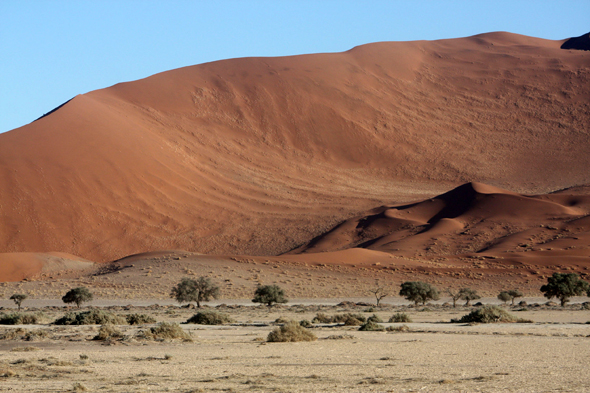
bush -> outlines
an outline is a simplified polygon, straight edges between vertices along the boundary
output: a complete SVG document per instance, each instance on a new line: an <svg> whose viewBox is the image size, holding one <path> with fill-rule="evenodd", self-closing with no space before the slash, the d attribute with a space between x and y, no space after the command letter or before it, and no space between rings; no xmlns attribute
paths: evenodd
<svg viewBox="0 0 590 393"><path fill-rule="evenodd" d="M14 329L9 329L0 334L0 340L14 340L35 341L40 340L48 336L48 332L44 330L39 329L35 330L28 330L21 328Z"/></svg>
<svg viewBox="0 0 590 393"><path fill-rule="evenodd" d="M361 331L384 331L385 329L384 327L380 325L375 322L371 321L368 321L363 324L363 326L362 324L358 330Z"/></svg>
<svg viewBox="0 0 590 393"><path fill-rule="evenodd" d="M337 314L333 316L329 316L323 313L319 313L313 318L312 323L341 323L347 326L357 326L363 324L367 319L361 314L353 314L351 313Z"/></svg>
<svg viewBox="0 0 590 393"><path fill-rule="evenodd" d="M410 328L406 325L403 325L399 326L390 326L386 328L386 331L391 332L399 332L397 333L405 332L409 332L410 330Z"/></svg>
<svg viewBox="0 0 590 393"><path fill-rule="evenodd" d="M318 338L311 332L296 322L290 322L270 332L267 338L267 342L289 342L310 341L314 341Z"/></svg>
<svg viewBox="0 0 590 393"><path fill-rule="evenodd" d="M82 312L69 312L64 316L54 321L53 324L58 325L105 325L109 324L116 325L122 325L127 323L126 319L120 316L98 309L93 309L93 310Z"/></svg>
<svg viewBox="0 0 590 393"><path fill-rule="evenodd" d="M518 322L531 322L527 320L520 319L510 314L505 310L497 306L488 305L477 309L457 320L453 320L450 322L469 323L495 323Z"/></svg>
<svg viewBox="0 0 590 393"><path fill-rule="evenodd" d="M101 326L98 333L93 339L94 340L99 340L104 341L123 337L123 335L119 329L115 326L113 325L107 324Z"/></svg>
<svg viewBox="0 0 590 393"><path fill-rule="evenodd" d="M193 341L189 334L186 332L176 323L161 322L158 326L150 328L149 330L141 331L138 333L137 337L141 339L160 341L179 339L183 341L191 342Z"/></svg>
<svg viewBox="0 0 590 393"><path fill-rule="evenodd" d="M301 320L299 323L302 327L307 328L311 327L314 325L308 320Z"/></svg>
<svg viewBox="0 0 590 393"><path fill-rule="evenodd" d="M37 315L33 314L27 314L16 312L17 313L5 314L0 314L0 325L21 325L36 324L38 320Z"/></svg>
<svg viewBox="0 0 590 393"><path fill-rule="evenodd" d="M408 315L405 313L396 313L390 318L388 322L391 323L410 323L413 321L412 320L409 315Z"/></svg>
<svg viewBox="0 0 590 393"><path fill-rule="evenodd" d="M232 323L236 321L229 316L229 315L215 311L203 311L197 313L187 320L186 323L200 324L205 325L221 325L227 323Z"/></svg>
<svg viewBox="0 0 590 393"><path fill-rule="evenodd" d="M369 322L382 323L383 321L380 317L375 314L374 314L366 320Z"/></svg>
<svg viewBox="0 0 590 393"><path fill-rule="evenodd" d="M129 325L134 325L145 324L154 323L156 322L155 318L152 317L146 314L141 314L135 313L133 314L129 314L125 316L126 320Z"/></svg>

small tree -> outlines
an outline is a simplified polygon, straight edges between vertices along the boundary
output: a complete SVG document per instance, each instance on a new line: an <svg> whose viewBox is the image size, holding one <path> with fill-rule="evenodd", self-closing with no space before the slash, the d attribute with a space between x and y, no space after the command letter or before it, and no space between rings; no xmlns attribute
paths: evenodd
<svg viewBox="0 0 590 393"><path fill-rule="evenodd" d="M184 278L171 290L170 296L176 299L179 303L192 302L196 302L199 309L202 301L208 301L212 298L217 299L219 295L219 287L214 284L209 278L204 277L200 277L196 280Z"/></svg>
<svg viewBox="0 0 590 393"><path fill-rule="evenodd" d="M19 312L21 309L21 305L24 300L27 299L28 296L25 294L13 294L10 298L10 300L13 300L18 307Z"/></svg>
<svg viewBox="0 0 590 393"><path fill-rule="evenodd" d="M476 291L469 288L461 288L459 291L460 300L461 299L466 301L465 306L470 306L470 302L473 300L476 300L481 298L477 293Z"/></svg>
<svg viewBox="0 0 590 393"><path fill-rule="evenodd" d="M270 309L274 303L287 303L288 299L285 297L285 293L283 289L276 285L265 285L263 286L259 285L256 290L252 302L266 304Z"/></svg>
<svg viewBox="0 0 590 393"><path fill-rule="evenodd" d="M516 289L514 289L507 291L507 292L511 299L511 305L514 306L515 299L524 296L523 293Z"/></svg>
<svg viewBox="0 0 590 393"><path fill-rule="evenodd" d="M77 287L69 291L62 297L62 301L67 304L68 303L75 303L79 309L81 304L85 302L92 301L93 297L92 293L85 287Z"/></svg>
<svg viewBox="0 0 590 393"><path fill-rule="evenodd" d="M512 298L508 292L509 291L501 291L497 297L497 298L506 304L508 301L512 299Z"/></svg>
<svg viewBox="0 0 590 393"><path fill-rule="evenodd" d="M376 299L376 306L379 306L381 300L389 295L389 294L385 289L384 287L380 286L378 281L376 281L375 285L376 287L370 291L374 294L374 295Z"/></svg>
<svg viewBox="0 0 590 393"><path fill-rule="evenodd" d="M455 290L447 289L447 291L446 291L451 297L453 304L453 308L456 308L456 301L460 299L460 292Z"/></svg>
<svg viewBox="0 0 590 393"><path fill-rule="evenodd" d="M551 299L556 296L560 301L563 308L572 296L579 296L590 290L590 285L588 282L581 280L577 274L573 273L553 273L552 277L548 277L548 283L539 288L546 298Z"/></svg>
<svg viewBox="0 0 590 393"><path fill-rule="evenodd" d="M437 289L429 284L421 281L415 282L406 282L401 285L400 296L404 296L407 300L412 301L417 305L420 303L425 304L429 300L438 300L440 297Z"/></svg>

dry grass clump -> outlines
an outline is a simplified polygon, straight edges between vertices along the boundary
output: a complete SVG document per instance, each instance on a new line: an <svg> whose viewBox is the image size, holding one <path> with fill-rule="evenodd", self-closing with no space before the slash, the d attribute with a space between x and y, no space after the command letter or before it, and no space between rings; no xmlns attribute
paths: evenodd
<svg viewBox="0 0 590 393"><path fill-rule="evenodd" d="M146 324L154 323L157 321L151 316L146 314L132 313L134 314L129 314L124 317L129 325L133 325Z"/></svg>
<svg viewBox="0 0 590 393"><path fill-rule="evenodd" d="M184 341L189 342L193 341L189 334L182 329L179 324L166 322L162 322L155 327L153 327L148 330L143 330L138 333L136 337L140 339L159 341L172 340L178 339Z"/></svg>
<svg viewBox="0 0 590 393"><path fill-rule="evenodd" d="M47 337L49 332L41 329L33 330L29 330L21 328L17 328L15 329L8 329L0 333L0 340L14 340L33 341L37 341Z"/></svg>
<svg viewBox="0 0 590 393"><path fill-rule="evenodd" d="M115 339L122 338L123 336L122 332L115 326L110 324L106 324L101 326L98 333L93 339L93 340L97 340L104 341Z"/></svg>
<svg viewBox="0 0 590 393"><path fill-rule="evenodd" d="M38 320L37 314L28 314L17 312L8 314L0 313L0 324L5 325L21 325L36 324Z"/></svg>
<svg viewBox="0 0 590 393"><path fill-rule="evenodd" d="M267 342L291 342L310 341L314 341L318 338L311 332L296 322L290 322L278 328L277 328L270 332L267 338Z"/></svg>
<svg viewBox="0 0 590 393"><path fill-rule="evenodd" d="M406 325L402 325L400 326L390 326L386 328L386 331L391 332L401 333L410 331L410 328Z"/></svg>
<svg viewBox="0 0 590 393"><path fill-rule="evenodd" d="M361 331L384 331L385 329L384 327L373 321L368 321L361 325L358 330Z"/></svg>
<svg viewBox="0 0 590 393"><path fill-rule="evenodd" d="M351 313L337 314L333 316L329 316L323 313L319 313L312 319L312 323L341 323L347 326L357 326L363 324L367 319L361 314L353 314Z"/></svg>
<svg viewBox="0 0 590 393"><path fill-rule="evenodd" d="M206 310L197 313L188 319L185 323L190 323L206 325L220 325L228 323L232 323L236 321L227 314L215 311Z"/></svg>
<svg viewBox="0 0 590 393"><path fill-rule="evenodd" d="M388 322L391 323L411 323L412 321L411 317L408 314L404 313L400 313L398 312L391 317Z"/></svg>
<svg viewBox="0 0 590 393"><path fill-rule="evenodd" d="M112 313L97 309L93 309L93 310L81 312L69 312L64 316L54 321L53 324L58 325L107 325L105 324L122 325L127 324L126 319L118 315L112 314Z"/></svg>
<svg viewBox="0 0 590 393"><path fill-rule="evenodd" d="M497 306L489 305L481 307L462 317L458 320L454 319L450 322L461 323L510 323L515 322L526 323L530 323L530 320L520 319L512 315L505 310Z"/></svg>

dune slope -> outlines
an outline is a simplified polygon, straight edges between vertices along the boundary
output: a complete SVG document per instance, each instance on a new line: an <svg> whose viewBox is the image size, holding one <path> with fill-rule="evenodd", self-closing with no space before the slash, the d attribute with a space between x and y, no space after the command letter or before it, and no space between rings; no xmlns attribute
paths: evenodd
<svg viewBox="0 0 590 393"><path fill-rule="evenodd" d="M540 193L590 183L590 56L588 52L561 50L562 43L506 33L494 33L441 41L387 42L359 46L347 52L274 58L249 58L228 60L182 68L75 97L55 111L26 126L0 135L0 252L67 252L95 261L109 261L134 253L167 249L182 249L204 253L276 255L301 246L351 216L377 206L427 198L468 181L482 182L521 193ZM463 225L456 217L441 218L435 226L457 228ZM412 219L421 224L431 214L427 210Z"/></svg>

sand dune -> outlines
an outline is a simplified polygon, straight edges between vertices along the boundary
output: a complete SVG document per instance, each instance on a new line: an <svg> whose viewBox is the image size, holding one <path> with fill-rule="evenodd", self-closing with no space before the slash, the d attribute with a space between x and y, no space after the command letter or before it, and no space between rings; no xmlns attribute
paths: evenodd
<svg viewBox="0 0 590 393"><path fill-rule="evenodd" d="M375 206L392 205L429 198L468 181L482 182L518 193L543 193L590 183L590 147L589 140L590 57L587 52L559 49L565 41L552 41L499 32L452 40L378 43L357 47L346 52L274 58L249 58L228 60L182 68L75 97L59 109L26 126L0 135L0 251L8 253L61 251L99 262L155 250L180 249L207 254L277 255L309 243L338 224ZM471 216L490 221L473 251L502 245L489 242L499 234L512 234L501 225L517 212L536 215L538 206L544 210L543 222L554 216L574 217L584 208L553 196L530 198L498 191L490 186L472 185L471 193L459 196L476 207L464 218L461 204L451 205L443 196L417 205L405 219L397 209L383 208L366 228L384 235L363 246L393 253L401 246L423 250L431 233L441 236L471 227ZM347 229L337 239L314 247L343 248L358 241ZM464 252L474 235L461 235L448 252ZM494 221L494 209L513 203L517 210L506 210L507 217ZM429 232L412 233L422 225L429 226Z"/></svg>

